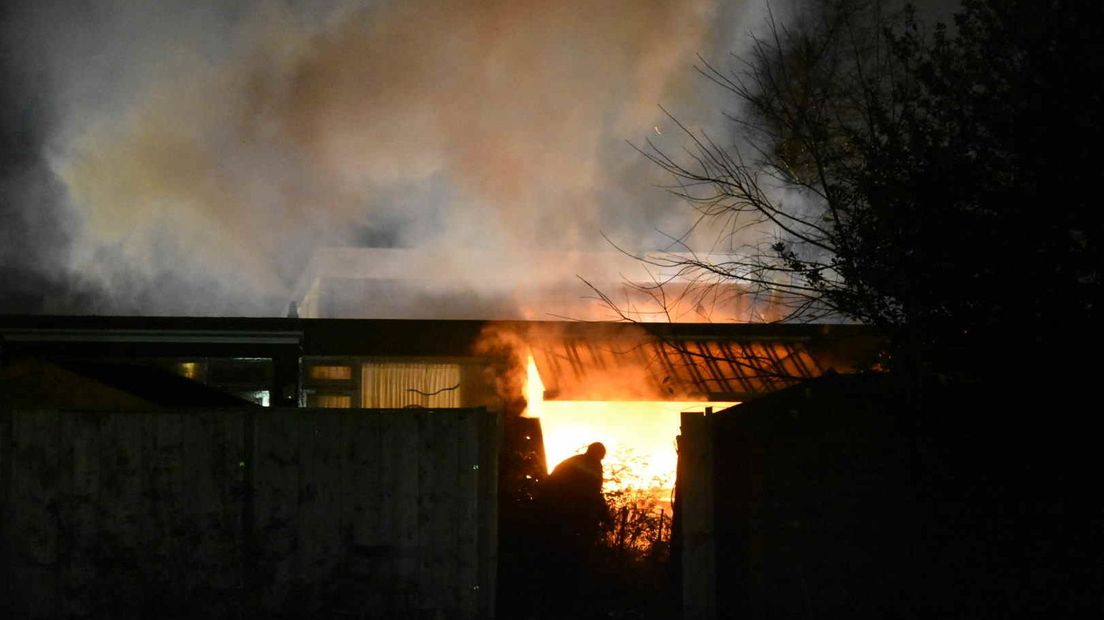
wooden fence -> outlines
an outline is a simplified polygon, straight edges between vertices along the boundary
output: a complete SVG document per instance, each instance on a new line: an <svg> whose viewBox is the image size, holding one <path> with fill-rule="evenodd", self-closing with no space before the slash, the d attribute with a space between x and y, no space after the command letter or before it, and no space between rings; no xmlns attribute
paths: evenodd
<svg viewBox="0 0 1104 620"><path fill-rule="evenodd" d="M863 618L907 617L922 618L955 616L955 606L940 607L938 592L948 568L930 559L922 533L935 531L936 521L925 521L915 486L912 445L899 426L901 403L881 378L834 376L803 384L709 416L683 414L677 491L684 620L832 617Z"/></svg>
<svg viewBox="0 0 1104 620"><path fill-rule="evenodd" d="M410 410L239 409L216 411L137 413L0 411L0 497L4 574L0 576L0 609L6 617L119 616L476 618L493 616L496 557L497 416L482 409Z"/></svg>
<svg viewBox="0 0 1104 620"><path fill-rule="evenodd" d="M714 526L715 511L714 490L714 447L712 439L712 414L682 412L681 417L681 434L678 439L679 450L677 492L678 531L671 534L679 538L673 547L679 549L678 565L682 571L680 576L683 620L712 620L717 617L716 602L716 548Z"/></svg>

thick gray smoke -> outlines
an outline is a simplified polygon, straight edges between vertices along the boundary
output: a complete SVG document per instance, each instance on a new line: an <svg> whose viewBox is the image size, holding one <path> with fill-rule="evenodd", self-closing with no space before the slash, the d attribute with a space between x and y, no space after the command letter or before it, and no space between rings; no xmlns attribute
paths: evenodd
<svg viewBox="0 0 1104 620"><path fill-rule="evenodd" d="M746 31L744 8L714 6L712 0L557 0L341 2L182 2L31 3L10 11L5 24L7 72L19 80L27 119L4 119L28 125L24 172L6 182L7 223L18 221L23 241L0 252L5 261L24 260L40 273L90 292L97 312L281 314L317 249L340 246L432 248L440 280L505 289L533 281L568 282L596 267L585 260L549 261L550 254L607 249L602 233L635 249L655 248L662 241L656 230L679 233L688 213L655 185L665 180L625 143L647 137L679 143L658 105L673 110L693 127L717 123L718 103L692 69L697 55L714 56Z"/></svg>

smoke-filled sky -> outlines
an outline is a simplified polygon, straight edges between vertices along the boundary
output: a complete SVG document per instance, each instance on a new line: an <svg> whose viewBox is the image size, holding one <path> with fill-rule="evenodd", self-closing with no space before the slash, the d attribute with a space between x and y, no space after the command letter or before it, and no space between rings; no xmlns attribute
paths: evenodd
<svg viewBox="0 0 1104 620"><path fill-rule="evenodd" d="M6 4L3 10L3 172L0 219L0 311L112 313L282 315L315 250L335 246L430 248L493 277L495 263L511 263L511 273L539 272L546 279L586 277L585 269L547 263L547 250L608 250L603 234L629 248L659 248L663 233L679 234L690 214L657 186L665 179L628 144L679 139L658 107L662 105L690 125L723 133L721 95L692 70L698 55L723 62L762 18L762 1L614 0L393 1L40 0Z"/></svg>

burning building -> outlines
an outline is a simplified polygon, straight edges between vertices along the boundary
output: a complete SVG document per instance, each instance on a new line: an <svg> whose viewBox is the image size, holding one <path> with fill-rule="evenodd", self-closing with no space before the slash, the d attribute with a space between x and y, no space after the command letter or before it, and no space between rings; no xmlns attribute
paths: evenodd
<svg viewBox="0 0 1104 620"><path fill-rule="evenodd" d="M607 469L620 483L670 489L675 468L679 412L745 401L809 377L847 368L859 354L862 331L848 326L782 325L639 324L556 321L490 321L8 316L1 319L0 413L11 421L0 425L14 448L0 454L8 479L19 482L4 492L13 519L5 537L42 520L57 537L66 532L59 519L85 519L79 536L100 535L107 525L63 501L57 516L43 503L36 476L57 469L75 490L92 481L98 498L125 491L128 503L161 516L136 522L156 526L208 503L165 513L180 482L157 482L176 469L156 466L166 459L203 455L199 485L191 493L219 492L211 515L239 515L205 525L244 545L245 563L227 560L223 582L236 583L235 572L253 564L275 570L269 582L244 573L262 608L282 605L296 579L327 581L334 571L349 571L380 585L375 590L353 587L360 604L385 611L442 610L460 617L479 617L495 606L497 563L506 562L514 505L559 460L595 439L608 445ZM19 592L46 591L76 574L66 562L95 554L57 556L57 544L9 538L17 554L54 559L11 564L24 590L8 592L20 606L30 600ZM125 465L131 480L113 491L103 476ZM457 529L453 513L467 518L471 526ZM91 444L76 442L86 432L96 439ZM62 612L33 607L46 616ZM43 493L64 494L48 484ZM223 556L212 546L207 559Z"/></svg>
<svg viewBox="0 0 1104 620"><path fill-rule="evenodd" d="M727 407L829 371L846 371L857 356L855 336L863 330L847 326L650 324L550 321L339 320L333 319L225 319L9 317L2 328L6 354L31 354L89 372L93 359L100 376L113 375L121 379L137 365L151 366L261 406L294 406L340 409L375 409L484 407L507 418L532 420L544 442L538 447L546 468L594 440L606 442L617 465L636 462L636 481L660 480L663 488L672 485L675 466L674 440L680 411ZM310 299L299 307L312 308Z"/></svg>

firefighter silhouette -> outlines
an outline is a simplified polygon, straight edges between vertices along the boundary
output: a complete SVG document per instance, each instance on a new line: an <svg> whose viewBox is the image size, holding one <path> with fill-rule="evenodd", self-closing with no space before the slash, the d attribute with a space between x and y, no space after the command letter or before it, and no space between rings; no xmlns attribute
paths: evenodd
<svg viewBox="0 0 1104 620"><path fill-rule="evenodd" d="M587 591L596 585L593 580L595 552L609 519L608 507L602 493L603 475L602 460L607 452L602 442L590 443L585 453L572 456L558 464L537 490L535 506L539 531L536 537L537 547L543 557L545 591L549 595L545 603L554 608L565 609L584 603Z"/></svg>

